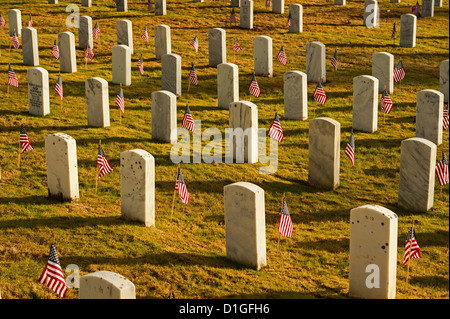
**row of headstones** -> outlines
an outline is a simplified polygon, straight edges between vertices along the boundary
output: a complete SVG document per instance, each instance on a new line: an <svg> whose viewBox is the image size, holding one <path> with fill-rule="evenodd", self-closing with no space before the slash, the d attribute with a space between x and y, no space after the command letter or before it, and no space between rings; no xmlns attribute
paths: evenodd
<svg viewBox="0 0 450 319"><path fill-rule="evenodd" d="M154 0L155 6L155 15L166 15L166 0ZM128 0L115 0L116 6L118 12L127 12L128 10ZM81 0L81 5L85 7L91 7L92 5L92 0ZM48 0L48 4L58 4L58 0ZM197 2L199 1L194 1Z"/></svg>

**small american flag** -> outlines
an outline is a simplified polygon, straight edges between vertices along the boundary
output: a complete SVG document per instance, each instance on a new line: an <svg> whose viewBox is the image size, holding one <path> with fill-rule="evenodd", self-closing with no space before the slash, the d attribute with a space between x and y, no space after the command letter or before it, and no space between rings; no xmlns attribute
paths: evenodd
<svg viewBox="0 0 450 319"><path fill-rule="evenodd" d="M195 124L188 105L186 105L186 108L184 116L182 122L182 127L192 132L194 132L195 126Z"/></svg>
<svg viewBox="0 0 450 319"><path fill-rule="evenodd" d="M122 86L121 88L120 86L118 94L115 101L116 105L120 108L121 112L124 113L124 98Z"/></svg>
<svg viewBox="0 0 450 319"><path fill-rule="evenodd" d="M266 0L265 5L266 8L270 8L271 2L271 0Z"/></svg>
<svg viewBox="0 0 450 319"><path fill-rule="evenodd" d="M59 49L57 43L57 41L55 40L53 45L52 52L51 52L53 56L57 59L59 59Z"/></svg>
<svg viewBox="0 0 450 319"><path fill-rule="evenodd" d="M8 77L8 84L12 86L17 87L19 86L19 84L17 76L9 64Z"/></svg>
<svg viewBox="0 0 450 319"><path fill-rule="evenodd" d="M445 185L449 183L449 176L448 163L447 158L444 152L442 152L442 159L437 165L435 169L436 174L438 178L439 182L441 186Z"/></svg>
<svg viewBox="0 0 450 319"><path fill-rule="evenodd" d="M99 171L98 179L99 177L99 179L103 176L113 171L113 169L110 165L108 161L105 156L104 152L100 144L99 145L98 152L97 163Z"/></svg>
<svg viewBox="0 0 450 319"><path fill-rule="evenodd" d="M275 113L275 117L270 127L269 126L268 136L272 137L274 139L279 142L282 142L284 135L282 129L277 112Z"/></svg>
<svg viewBox="0 0 450 319"><path fill-rule="evenodd" d="M27 134L23 124L21 124L20 133L20 139L19 139L22 149L22 154L32 150L35 148L30 144L29 138Z"/></svg>
<svg viewBox="0 0 450 319"><path fill-rule="evenodd" d="M279 229L280 235L286 237L290 238L292 235L293 229L293 225L291 217L289 213L287 205L285 200L283 197L283 205L281 213L279 225Z"/></svg>
<svg viewBox="0 0 450 319"><path fill-rule="evenodd" d="M12 38L12 45L17 49L19 48L20 44L16 33L14 31Z"/></svg>
<svg viewBox="0 0 450 319"><path fill-rule="evenodd" d="M62 79L60 75L59 75L55 86L55 90L60 98L60 100L63 100L63 88Z"/></svg>
<svg viewBox="0 0 450 319"><path fill-rule="evenodd" d="M198 41L198 37L196 35L193 40L192 40L190 44L194 47L196 53L197 51L198 53L198 45L199 45Z"/></svg>
<svg viewBox="0 0 450 319"><path fill-rule="evenodd" d="M321 83L320 79L314 91L314 100L324 105L327 99L327 97L325 93L321 84Z"/></svg>
<svg viewBox="0 0 450 319"><path fill-rule="evenodd" d="M178 190L181 200L184 204L188 204L189 200L189 196L180 168L178 168L177 181L176 180L175 190Z"/></svg>
<svg viewBox="0 0 450 319"><path fill-rule="evenodd" d="M85 51L85 59L90 62L94 57L94 53L92 49L90 47L88 43L87 46L87 47Z"/></svg>
<svg viewBox="0 0 450 319"><path fill-rule="evenodd" d="M392 32L391 37L393 39L394 39L396 32L396 24L394 23Z"/></svg>
<svg viewBox="0 0 450 319"><path fill-rule="evenodd" d="M337 50L336 48L333 56L331 60L331 63L334 68L335 72L337 70L338 60L337 54Z"/></svg>
<svg viewBox="0 0 450 319"><path fill-rule="evenodd" d="M137 66L139 70L141 75L144 75L144 69L143 60L142 53L140 57L140 58L137 63Z"/></svg>
<svg viewBox="0 0 450 319"><path fill-rule="evenodd" d="M152 5L151 0L148 0L148 9L149 11L153 10L153 6Z"/></svg>
<svg viewBox="0 0 450 319"><path fill-rule="evenodd" d="M314 186L314 183L310 175L308 173L308 183L310 186Z"/></svg>
<svg viewBox="0 0 450 319"><path fill-rule="evenodd" d="M415 7L414 5L411 10L412 13L417 13L415 14L419 13L420 7L419 3L418 2L417 0Z"/></svg>
<svg viewBox="0 0 450 319"><path fill-rule="evenodd" d="M64 298L67 288L65 281L64 275L62 270L60 264L56 251L55 245L52 243L50 249L50 251L47 263L40 277L39 282L47 286L61 297Z"/></svg>
<svg viewBox="0 0 450 319"><path fill-rule="evenodd" d="M32 18L30 13L28 24L28 27L33 27L33 23Z"/></svg>
<svg viewBox="0 0 450 319"><path fill-rule="evenodd" d="M258 83L256 79L255 74L253 74L253 77L249 87L249 93L254 96L257 97L261 96L260 95L260 89Z"/></svg>
<svg viewBox="0 0 450 319"><path fill-rule="evenodd" d="M447 103L443 111L443 130L445 130L449 128L449 118L448 103Z"/></svg>
<svg viewBox="0 0 450 319"><path fill-rule="evenodd" d="M352 132L348 142L345 149L345 153L346 155L350 160L352 164L353 167L354 165L354 159L355 145L353 132Z"/></svg>
<svg viewBox="0 0 450 319"><path fill-rule="evenodd" d="M198 80L194 65L193 64L189 74L189 82L195 85L198 85Z"/></svg>
<svg viewBox="0 0 450 319"><path fill-rule="evenodd" d="M147 25L145 25L144 31L141 37L144 40L148 42L149 41L149 37L148 32Z"/></svg>
<svg viewBox="0 0 450 319"><path fill-rule="evenodd" d="M388 114L391 112L393 105L393 103L388 93L385 88L382 94L381 100L380 103L381 109L384 113Z"/></svg>
<svg viewBox="0 0 450 319"><path fill-rule="evenodd" d="M397 82L401 81L405 76L405 71L401 60L399 60L399 61L395 68L394 67L393 75L394 81Z"/></svg>
<svg viewBox="0 0 450 319"><path fill-rule="evenodd" d="M277 61L284 65L286 65L287 61L286 55L284 50L283 46L282 46L277 56Z"/></svg>
<svg viewBox="0 0 450 319"><path fill-rule="evenodd" d="M236 21L236 15L234 9L233 7L230 15L230 23L235 23Z"/></svg>
<svg viewBox="0 0 450 319"><path fill-rule="evenodd" d="M6 23L5 19L3 17L1 13L0 16L0 27L4 27Z"/></svg>
<svg viewBox="0 0 450 319"><path fill-rule="evenodd" d="M242 50L237 38L236 37L234 42L233 49L233 54Z"/></svg>
<svg viewBox="0 0 450 319"><path fill-rule="evenodd" d="M96 26L94 26L92 34L93 34L93 38L98 39L98 37L100 33L100 29L97 21L95 25Z"/></svg>
<svg viewBox="0 0 450 319"><path fill-rule="evenodd" d="M293 23L293 21L291 13L289 13L288 20L288 26L291 27Z"/></svg>
<svg viewBox="0 0 450 319"><path fill-rule="evenodd" d="M404 266L407 263L410 258L421 258L420 252L420 248L418 244L416 239L415 230L411 227L408 232L407 239L406 239L404 256L403 263Z"/></svg>

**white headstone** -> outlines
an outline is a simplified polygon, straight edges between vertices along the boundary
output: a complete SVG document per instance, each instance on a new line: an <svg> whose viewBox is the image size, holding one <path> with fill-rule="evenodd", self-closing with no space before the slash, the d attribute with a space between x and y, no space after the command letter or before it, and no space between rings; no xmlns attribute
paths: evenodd
<svg viewBox="0 0 450 319"><path fill-rule="evenodd" d="M282 14L284 13L284 9L285 1L283 0L273 0L272 3L272 12L280 14Z"/></svg>
<svg viewBox="0 0 450 319"><path fill-rule="evenodd" d="M133 283L124 277L116 273L108 271L98 271L80 277L80 285L78 293L79 295L79 299L136 299L135 292L135 287Z"/></svg>
<svg viewBox="0 0 450 319"><path fill-rule="evenodd" d="M273 77L273 55L272 38L265 36L258 36L254 38L254 52L253 50L254 58L254 69L255 75L260 76Z"/></svg>
<svg viewBox="0 0 450 319"><path fill-rule="evenodd" d="M394 91L394 81L393 77L394 63L394 57L392 54L385 52L377 52L372 55L372 76L378 79L379 83L378 88L378 93L382 93L385 87L389 94L392 94Z"/></svg>
<svg viewBox="0 0 450 319"><path fill-rule="evenodd" d="M13 37L14 31L18 37L20 37L22 33L22 26L21 11L17 9L9 9L8 11L8 15L9 35Z"/></svg>
<svg viewBox="0 0 450 319"><path fill-rule="evenodd" d="M258 160L258 110L256 104L246 101L238 101L230 104L229 109L229 128L233 130L233 136L229 136L230 149L233 153L232 159L239 163L256 163Z"/></svg>
<svg viewBox="0 0 450 319"><path fill-rule="evenodd" d="M116 45L112 47L112 82L116 84L121 84L125 86L131 85L131 49L126 45Z"/></svg>
<svg viewBox="0 0 450 319"><path fill-rule="evenodd" d="M128 0L116 0L117 11L120 12L127 12L128 10Z"/></svg>
<svg viewBox="0 0 450 319"><path fill-rule="evenodd" d="M372 133L377 130L378 108L378 101L379 81L376 77L367 75L362 75L353 78L353 105L352 128L360 131Z"/></svg>
<svg viewBox="0 0 450 319"><path fill-rule="evenodd" d="M125 20L119 20L116 22L117 32L117 44L121 45L125 45L129 47L131 51L131 55L132 54L134 53L133 46L132 22L129 20L123 19Z"/></svg>
<svg viewBox="0 0 450 319"><path fill-rule="evenodd" d="M435 0L422 0L421 13L422 17L433 17L434 15Z"/></svg>
<svg viewBox="0 0 450 319"><path fill-rule="evenodd" d="M173 93L177 96L181 96L182 91L181 80L181 56L174 54L167 54L162 56L161 61L161 90L165 90L169 91Z"/></svg>
<svg viewBox="0 0 450 319"><path fill-rule="evenodd" d="M177 99L174 93L164 90L151 92L151 108L152 130L152 138L164 142L173 144L177 142Z"/></svg>
<svg viewBox="0 0 450 319"><path fill-rule="evenodd" d="M449 59L445 60L440 63L440 92L444 94L444 102L448 103L449 99Z"/></svg>
<svg viewBox="0 0 450 319"><path fill-rule="evenodd" d="M251 0L241 0L240 3L240 28L247 29L253 29L253 1Z"/></svg>
<svg viewBox="0 0 450 319"><path fill-rule="evenodd" d="M294 70L284 73L284 110L286 119L301 120L306 120L308 117L307 92L307 76L304 72Z"/></svg>
<svg viewBox="0 0 450 319"><path fill-rule="evenodd" d="M239 73L238 66L234 64L230 63L222 63L217 66L217 85L218 103L218 107L226 109L230 109L229 108L230 103L235 102L239 100Z"/></svg>
<svg viewBox="0 0 450 319"><path fill-rule="evenodd" d="M319 42L311 42L306 44L306 66L307 82L318 82L319 78L322 84L326 82L326 66L325 62L326 54L326 49L324 44Z"/></svg>
<svg viewBox="0 0 450 319"><path fill-rule="evenodd" d="M93 36L93 32L92 19L90 16L81 16L79 19L79 28L78 32L79 42L79 49L84 50L86 50L88 45L89 45L90 49L94 48Z"/></svg>
<svg viewBox="0 0 450 319"><path fill-rule="evenodd" d="M155 0L155 15L166 15L166 0Z"/></svg>
<svg viewBox="0 0 450 319"><path fill-rule="evenodd" d="M65 31L67 32L62 32L58 34L58 43L60 56L59 57L60 68L60 72L65 73L72 73L77 72L76 56L75 43L75 37L73 33Z"/></svg>
<svg viewBox="0 0 450 319"><path fill-rule="evenodd" d="M217 67L217 65L227 62L226 55L226 31L221 28L214 28L208 30L208 34L209 56L209 66L213 67Z"/></svg>
<svg viewBox="0 0 450 319"><path fill-rule="evenodd" d="M81 5L85 7L91 7L92 5L92 0L81 0Z"/></svg>
<svg viewBox="0 0 450 319"><path fill-rule="evenodd" d="M444 95L440 92L435 90L428 89L417 92L416 105L416 137L424 138L432 142L438 146L442 143L443 121L443 111Z"/></svg>
<svg viewBox="0 0 450 319"><path fill-rule="evenodd" d="M89 126L98 127L106 127L110 126L109 98L108 82L102 78L98 77L94 77L86 80L85 83L86 105L87 107L87 121Z"/></svg>
<svg viewBox="0 0 450 319"><path fill-rule="evenodd" d="M416 35L417 19L416 15L408 13L409 14L405 14L401 15L400 28L400 47L404 47L411 48L416 46Z"/></svg>
<svg viewBox="0 0 450 319"><path fill-rule="evenodd" d="M171 54L171 33L170 28L168 25L160 24L162 25L157 25L154 27L155 41L155 55L157 60L161 59L163 55L167 54Z"/></svg>
<svg viewBox="0 0 450 319"><path fill-rule="evenodd" d="M289 7L289 13L291 16L292 21L290 26L289 27L289 32L292 33L296 33L303 32L303 6L299 4L290 4Z"/></svg>
<svg viewBox="0 0 450 319"><path fill-rule="evenodd" d="M22 40L23 60L23 64L29 66L39 66L38 40L37 35L37 30L31 27L27 27L22 29Z"/></svg>
<svg viewBox="0 0 450 319"><path fill-rule="evenodd" d="M33 68L29 68L27 71L28 83L28 90L29 112L31 114L39 116L44 116L50 113L49 85L49 78L48 71L41 67L37 67Z"/></svg>

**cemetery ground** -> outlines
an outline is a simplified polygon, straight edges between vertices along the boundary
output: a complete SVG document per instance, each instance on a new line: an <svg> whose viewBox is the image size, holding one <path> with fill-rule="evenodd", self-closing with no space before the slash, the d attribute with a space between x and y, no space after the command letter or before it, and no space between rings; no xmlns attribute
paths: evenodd
<svg viewBox="0 0 450 319"><path fill-rule="evenodd" d="M40 66L49 71L51 113L43 118L28 114L27 85L27 67L22 64L22 48L11 50L7 26L0 29L0 91L0 282L2 298L59 298L54 292L37 281L47 261L50 245L54 238L62 269L71 264L78 265L81 275L101 270L114 271L135 283L137 298L166 298L171 288L178 298L348 298L350 210L365 204L377 204L398 214L397 299L449 299L449 185L440 188L436 179L434 205L427 213L413 213L397 206L401 140L415 136L416 92L425 89L439 90L439 63L449 57L449 2L435 8L435 17L417 20L417 44L415 48L399 48L399 32L391 39L393 23L400 29L400 14L409 13L416 0L405 0L400 3L380 2L380 28L366 28L363 24L363 1L347 1L347 6L338 6L324 0L303 0L303 33L287 33L287 7L296 1L286 0L284 14L275 14L265 7L265 1L255 1L254 30L244 30L227 22L232 8L228 2L214 1L195 3L189 0L168 1L166 17L147 10L146 1L130 0L127 13L116 12L113 0L97 0L91 8L80 7L80 15L89 15L101 28L100 38L94 41L94 59L85 66L82 50L77 49L77 73L61 74L65 96L61 104L54 89L59 71L59 63L50 53L59 31L78 32L67 28L65 7L74 1L59 1L59 5L50 5L45 1L31 0L27 2L7 0L0 3L0 12L7 19L7 9L21 9L24 25L30 13L38 33ZM180 165L191 199L187 206L176 196L173 220L171 214L177 167L168 157L172 146L151 139L151 92L160 90L161 62L154 57L153 27L166 23L171 28L172 52L182 57L183 92L177 101L177 122L180 127L187 102L195 120L201 120L202 128L216 127L223 133L228 124L228 111L217 107L217 69L208 66L208 30L219 26L227 32L227 61L239 65L240 100L250 100L258 106L259 127L268 129L277 111L284 131L284 139L279 145L278 169L274 175L259 174L261 164L185 163ZM254 183L265 190L267 266L260 271L226 260L223 187L240 180ZM372 53L385 51L394 55L395 64L401 59L406 71L406 77L391 95L394 105L392 112L384 118L379 111L377 132L372 133L355 132L355 167L350 167L344 150L351 132L353 77L371 74ZM146 150L155 157L156 185L156 226L148 227L120 218L120 152L137 148ZM292 70L305 71L305 45L313 40L326 44L327 81L323 86L328 98L324 107L312 99L315 83L308 83L308 119L304 121L284 120L283 93L283 73ZM320 116L333 118L341 124L340 186L335 190L323 190L308 186L308 121ZM71 203L48 199L44 137L57 132L65 133L76 139L80 193L80 200ZM111 47L116 44L116 23L117 19L130 19L133 24L132 86L124 86L125 112L121 117L114 101L120 86L111 83ZM103 128L87 127L85 80L95 75L109 81L111 127ZM274 74L272 78L256 77L262 91L259 99L248 94L253 68L253 37L266 34L273 38ZM407 268L402 266L405 240L413 219L422 259L411 259L408 284L406 288ZM278 228L283 192L294 224L292 238L281 238L278 250ZM99 140L114 171L99 180L96 194L96 165ZM20 124L25 125L33 150L22 155L18 166ZM7 97L8 63L14 68L20 83L19 88L11 87ZM445 129L436 162L440 161L442 151L449 155L449 131ZM188 73L193 63L197 71L199 84L188 89ZM289 62L284 66L274 59L283 45ZM333 72L330 60L336 48L338 52L338 70ZM142 77L135 64L143 54L145 73ZM236 36L243 50L233 56L232 47ZM194 36L199 37L199 53L195 52L190 44ZM146 24L151 40L146 42L140 38ZM65 298L78 298L77 289L69 289ZM235 8L238 22L240 8Z"/></svg>

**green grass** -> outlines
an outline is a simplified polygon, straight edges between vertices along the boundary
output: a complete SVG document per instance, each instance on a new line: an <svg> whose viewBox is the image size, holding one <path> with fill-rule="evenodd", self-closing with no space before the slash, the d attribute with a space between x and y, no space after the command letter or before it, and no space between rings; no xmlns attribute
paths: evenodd
<svg viewBox="0 0 450 319"><path fill-rule="evenodd" d="M71 1L60 1L60 5L49 5L44 1L5 1L0 3L0 13L7 19L7 9L21 8L24 26L31 11L38 34L41 66L50 72L51 114L43 118L28 115L26 76L28 67L23 65L21 49L9 51L10 40L6 27L0 29L2 79L0 107L0 282L2 298L58 298L52 291L37 282L48 257L49 246L54 236L63 270L69 264L79 265L81 275L100 270L114 271L131 280L136 286L136 298L165 298L171 286L179 298L348 298L349 244L349 210L369 203L383 206L398 214L397 298L443 299L449 297L448 247L449 243L449 186L444 186L441 199L436 180L434 207L426 213L413 213L397 207L400 149L402 139L415 136L413 119L417 92L423 89L439 89L439 62L448 58L449 10L447 1L442 8L435 8L435 17L418 19L416 48L399 48L398 32L394 43L390 37L393 23L400 27L400 15L411 11L414 0L405 0L398 4L380 2L381 16L380 28L368 29L362 25L363 1L348 1L344 7L317 0L304 2L304 33L287 34L287 6L296 1L286 0L285 15L272 14L260 0L255 4L254 31L242 30L226 23L231 9L225 2L213 1L194 3L188 0L169 1L167 16L157 16L147 11L144 1L129 1L129 13L117 13L111 0L96 1L92 8L80 7L81 15L90 15L101 28L100 39L94 41L95 59L85 70L82 50L77 50L78 73L62 75L65 97L61 109L53 88L60 67L50 54L52 44L60 31L73 31L78 42L77 30L65 28L65 8ZM268 128L277 110L286 138L279 146L278 171L272 175L259 174L260 164L183 164L183 173L191 199L188 207L177 200L172 224L170 218L176 167L169 159L170 145L153 140L151 136L151 92L160 90L160 62L154 59L153 26L163 23L171 26L172 52L182 56L183 78L183 94L178 100L177 119L180 127L187 100L195 120L202 120L202 130L215 126L223 133L228 124L228 111L216 107L216 69L208 67L207 30L216 27L226 28L228 61L239 65L240 98L258 104L259 127ZM284 120L282 73L291 70L305 71L305 46L310 41L321 41L327 48L327 82L323 85L328 98L326 106L313 108L312 93L316 84L308 84L310 118L322 116L330 117L341 123L341 166L340 187L332 192L307 186L308 154L308 121ZM254 183L265 189L267 258L268 266L259 271L226 260L223 208L223 186L239 181ZM377 130L374 134L355 132L356 164L349 175L348 161L343 151L351 132L353 76L371 75L371 55L382 51L393 53L396 64L401 57L406 70L406 77L391 96L395 109L384 121L380 112ZM137 148L145 149L156 158L156 227L149 228L120 218L120 152ZM71 203L61 203L47 198L47 187L44 136L63 131L77 140L80 201ZM111 83L111 48L116 42L116 19L129 19L133 21L134 53L132 60L132 86L124 87L125 113L119 126L119 111L114 102L119 86ZM253 37L260 35L272 36L274 57L283 44L289 63L286 67L274 61L274 78L257 77L262 93L260 98L249 97L248 87L253 69ZM98 75L109 82L111 126L103 129L87 127L84 80ZM405 290L406 268L401 266L404 242L413 218L423 258L411 262L408 289ZM281 238L279 254L277 248L279 211L284 192L294 224L292 239ZM98 195L94 195L95 185L97 146L99 139L114 171L99 180ZM35 150L22 155L20 170L17 166L19 129L23 122ZM7 67L10 62L22 85L10 88L10 98L6 98ZM198 87L191 87L187 97L188 75L191 63L195 63L199 81ZM339 55L339 71L333 72L329 61L337 47ZM145 75L140 78L136 63L142 53L144 59ZM235 36L244 49L234 57L231 50ZM447 129L438 153L449 148L449 133ZM189 44L196 34L200 40L197 55ZM147 44L140 37L146 24L151 40ZM66 298L78 298L77 290L70 289Z"/></svg>

